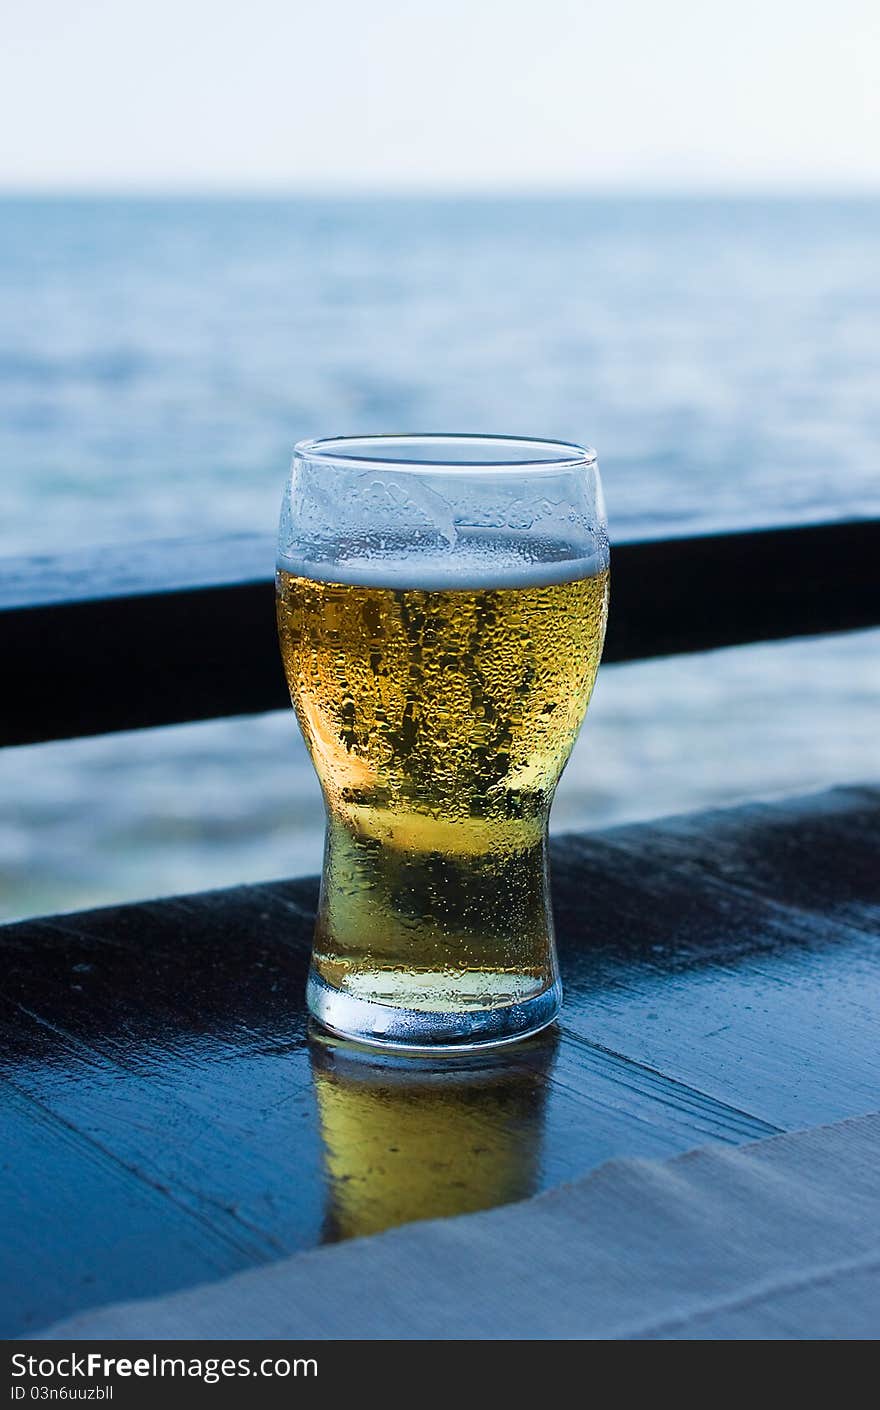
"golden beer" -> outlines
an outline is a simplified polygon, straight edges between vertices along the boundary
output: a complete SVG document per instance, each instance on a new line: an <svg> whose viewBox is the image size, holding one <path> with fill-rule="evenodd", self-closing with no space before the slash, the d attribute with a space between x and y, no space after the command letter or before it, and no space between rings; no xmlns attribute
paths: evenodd
<svg viewBox="0 0 880 1410"><path fill-rule="evenodd" d="M282 565L277 576L277 611L282 655L293 704L323 788L329 818L313 971L331 989L374 1004L447 1015L520 1004L549 989L557 981L546 882L546 828L552 796L587 709L602 649L608 605L608 571L574 560L503 575L500 582L459 586L321 581Z"/></svg>

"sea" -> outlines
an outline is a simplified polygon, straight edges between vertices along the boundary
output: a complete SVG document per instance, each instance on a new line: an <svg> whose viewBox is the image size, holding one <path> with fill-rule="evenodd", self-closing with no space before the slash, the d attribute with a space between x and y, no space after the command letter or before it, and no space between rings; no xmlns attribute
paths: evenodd
<svg viewBox="0 0 880 1410"><path fill-rule="evenodd" d="M195 535L220 544L228 532L272 532L293 444L309 435L454 430L559 437L598 447L613 540L880 515L880 199L612 197L357 197L2 197L0 206L0 554L8 558ZM321 797L291 711L8 750L0 752L0 916L12 917L317 871L323 846ZM602 668L586 724L560 786L552 820L557 831L594 828L747 799L771 798L880 776L880 632L865 632Z"/></svg>

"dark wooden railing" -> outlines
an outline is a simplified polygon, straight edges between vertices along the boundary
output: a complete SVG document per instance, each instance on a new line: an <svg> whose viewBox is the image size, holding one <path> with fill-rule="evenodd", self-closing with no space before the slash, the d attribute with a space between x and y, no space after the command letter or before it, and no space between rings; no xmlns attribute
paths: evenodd
<svg viewBox="0 0 880 1410"><path fill-rule="evenodd" d="M270 710L287 705L275 638L273 595L274 544L269 538L238 536L209 543L180 540L9 561L0 569L0 655L6 676L0 707L0 745L20 744ZM880 624L880 519L615 544L613 551L611 616L604 660L614 662L697 651L752 642L859 629Z"/></svg>

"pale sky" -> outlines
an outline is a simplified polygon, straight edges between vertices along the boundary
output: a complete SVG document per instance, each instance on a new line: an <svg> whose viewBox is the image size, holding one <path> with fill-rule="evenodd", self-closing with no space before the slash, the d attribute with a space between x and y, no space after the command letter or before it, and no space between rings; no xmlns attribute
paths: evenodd
<svg viewBox="0 0 880 1410"><path fill-rule="evenodd" d="M1 0L0 42L0 187L144 189L524 189L531 188L772 189L880 188L880 0Z"/></svg>

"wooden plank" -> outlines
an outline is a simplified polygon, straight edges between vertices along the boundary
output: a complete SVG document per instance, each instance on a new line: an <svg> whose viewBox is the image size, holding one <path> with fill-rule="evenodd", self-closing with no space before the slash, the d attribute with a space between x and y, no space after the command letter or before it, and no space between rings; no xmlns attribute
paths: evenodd
<svg viewBox="0 0 880 1410"><path fill-rule="evenodd" d="M284 708L288 702L275 639L273 595L274 546L269 537L237 536L210 543L183 540L5 562L0 587L0 650L10 682L0 705L0 744L17 744ZM863 628L880 624L880 583L875 567L880 551L880 519L618 544L613 549L613 603L605 656L607 663L773 639Z"/></svg>
<svg viewBox="0 0 880 1410"><path fill-rule="evenodd" d="M783 813L772 807L737 808L665 819L651 830L650 846L653 857L680 868L696 869L777 903L845 923L876 937L880 931L880 873L877 822L880 811L880 787L848 787L827 794L822 808L817 810L813 797L788 802ZM618 830L612 835L619 844L630 838L638 853L645 847L645 831Z"/></svg>
<svg viewBox="0 0 880 1410"><path fill-rule="evenodd" d="M301 999L316 898L314 879L269 884L15 925L0 930L6 987L0 1013L0 1120L5 1140L0 1203L0 1329L11 1335L79 1307L176 1286L323 1241L368 1232L403 1220L482 1207L525 1196L621 1155L666 1155L712 1140L734 1143L874 1106L880 1082L875 1025L880 969L872 934L869 857L880 838L880 806L871 791L844 790L807 802L745 809L561 840L554 847L554 885L566 1000L561 1031L486 1057L429 1062L369 1057L308 1030ZM816 874L821 859L824 880L810 891L797 878Z"/></svg>
<svg viewBox="0 0 880 1410"><path fill-rule="evenodd" d="M94 1302L149 1295L232 1273L252 1261L208 1225L179 1209L166 1190L144 1181L122 1163L117 1155L0 1079L0 1127L3 1133L3 1154L0 1166L0 1303L4 1336L20 1335L46 1325L48 1316L73 1312Z"/></svg>
<svg viewBox="0 0 880 1410"><path fill-rule="evenodd" d="M616 545L612 554L612 611L604 660L611 662L678 654L747 643L866 628L880 623L880 575L875 571L880 544L880 519L672 539Z"/></svg>
<svg viewBox="0 0 880 1410"><path fill-rule="evenodd" d="M598 837L561 838L554 853L554 895L562 916L560 951L568 990L563 1023L587 1041L618 1053L776 1125L793 1128L874 1109L880 1092L880 1049L875 1036L880 993L880 912L876 859L880 851L880 801L872 790L839 789L817 800L740 808L612 830Z"/></svg>

